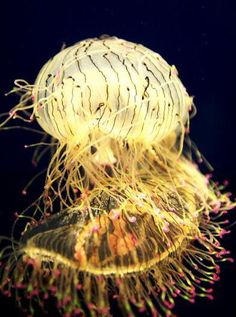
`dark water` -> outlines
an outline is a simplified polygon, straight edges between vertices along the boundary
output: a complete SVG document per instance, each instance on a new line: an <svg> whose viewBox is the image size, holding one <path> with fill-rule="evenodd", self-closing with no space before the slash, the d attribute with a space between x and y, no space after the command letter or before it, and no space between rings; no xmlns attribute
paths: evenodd
<svg viewBox="0 0 236 317"><path fill-rule="evenodd" d="M191 136L207 159L215 168L214 176L222 182L226 177L230 182L229 188L236 196L235 139L236 101L236 82L235 78L236 66L236 5L234 1L227 0L205 1L160 1L140 0L123 2L111 1L105 4L99 1L23 1L7 1L0 3L1 27L0 112L8 111L18 99L12 96L7 98L2 95L11 89L14 78L23 78L32 83L43 63L60 50L63 43L70 45L85 38L98 36L105 33L136 42L141 43L159 53L171 64L175 64L189 93L194 95L198 113L191 123ZM14 212L23 208L41 191L41 183L32 188L28 198L20 195L21 189L36 172L31 164L32 150L24 149L23 145L38 141L35 135L22 131L0 132L0 218L1 234L9 234ZM235 290L236 280L235 265L225 264L223 267L222 278L215 288L215 301L199 300L194 306L183 302L178 304L179 316L236 316ZM24 316L15 309L13 301L2 298L0 308L2 312L4 307L10 316ZM225 245L232 249L234 257L236 257L236 227L233 234L225 240Z"/></svg>

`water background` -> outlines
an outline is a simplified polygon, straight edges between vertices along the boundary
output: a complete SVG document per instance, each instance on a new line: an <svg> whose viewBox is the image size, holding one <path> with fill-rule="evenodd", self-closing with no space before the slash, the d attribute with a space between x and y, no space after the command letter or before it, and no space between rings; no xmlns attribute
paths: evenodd
<svg viewBox="0 0 236 317"><path fill-rule="evenodd" d="M236 2L228 0L162 1L141 0L120 2L116 1L56 1L1 1L0 8L1 61L0 66L0 112L8 111L18 99L14 96L3 97L12 88L14 79L23 78L32 84L42 65L52 56L58 52L64 43L68 46L80 40L105 34L113 35L135 42L141 43L159 53L171 64L176 65L181 78L189 93L195 96L194 101L198 110L196 117L191 122L191 137L197 144L199 149L215 169L214 175L220 182L227 178L230 183L229 189L236 195L236 159L235 155L236 99ZM27 197L22 196L21 191L24 186L35 174L35 169L31 164L32 150L24 148L24 144L31 144L39 139L26 131L17 130L0 133L0 220L1 234L9 234L14 217L13 213L27 206L34 196L42 191L40 182L33 186ZM179 316L220 316L231 317L236 316L235 290L236 280L236 266L227 264L223 266L222 278L215 289L216 301L200 300L194 305L182 302L178 304ZM1 316L24 316L14 306L13 301L1 298ZM224 243L233 250L233 254L236 259L236 227L233 233ZM4 308L8 311L7 315L2 312Z"/></svg>

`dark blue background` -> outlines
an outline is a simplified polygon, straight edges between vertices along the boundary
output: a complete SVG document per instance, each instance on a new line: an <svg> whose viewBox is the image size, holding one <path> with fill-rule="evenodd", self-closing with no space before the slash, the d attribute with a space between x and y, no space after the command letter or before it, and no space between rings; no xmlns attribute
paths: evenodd
<svg viewBox="0 0 236 317"><path fill-rule="evenodd" d="M221 181L226 178L230 181L229 189L236 194L235 144L236 98L235 80L236 62L236 12L235 1L225 0L173 1L167 0L159 1L141 0L121 2L117 1L110 1L105 4L100 1L23 1L6 1L0 5L1 22L0 104L0 112L8 111L18 99L14 96L4 97L4 93L12 89L14 78L23 78L32 83L42 65L52 56L59 51L64 42L68 45L86 38L98 36L105 33L136 42L141 43L159 53L171 64L175 64L189 93L195 96L194 100L199 114L191 121L191 136L207 159L215 168L215 177ZM36 136L24 131L12 131L0 132L0 219L1 233L9 235L11 225L14 219L13 213L25 207L42 189L40 184L31 189L28 197L20 196L21 189L36 172L31 164L32 150L24 149L23 145L39 141ZM236 282L235 265L224 264L222 279L216 286L215 301L198 300L195 306L182 302L177 305L180 316L223 316L231 317L236 316L235 288ZM11 300L3 298L1 302L1 312L4 307L8 310L7 316L23 316L14 307ZM225 240L225 245L231 248L236 258L235 240L236 236L235 232Z"/></svg>

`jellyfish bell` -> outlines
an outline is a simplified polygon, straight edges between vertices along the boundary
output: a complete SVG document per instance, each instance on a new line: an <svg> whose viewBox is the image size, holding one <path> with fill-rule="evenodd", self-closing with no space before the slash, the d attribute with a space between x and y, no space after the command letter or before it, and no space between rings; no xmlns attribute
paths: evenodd
<svg viewBox="0 0 236 317"><path fill-rule="evenodd" d="M192 101L179 78L175 67L169 65L160 55L141 45L113 37L97 38L85 40L63 50L47 62L40 72L36 80L33 91L34 101L34 113L38 122L45 131L60 141L69 144L73 142L77 144L101 139L101 143L105 140L107 146L107 138L131 142L140 142L145 144L158 143L173 132L179 133L188 119L188 114ZM107 155L107 160L114 161L110 151ZM97 150L104 151L104 146L97 145Z"/></svg>
<svg viewBox="0 0 236 317"><path fill-rule="evenodd" d="M179 78L175 67L170 65L158 54L140 45L116 38L116 36L104 39L90 39L77 43L73 46L63 50L45 64L36 80L33 94L36 105L41 104L35 110L38 122L46 131L58 139L69 139L76 135L79 144L81 134L84 136L97 128L103 133L112 137L136 140L158 141L177 128L180 121L186 122L191 100ZM168 125L167 130L166 121Z"/></svg>

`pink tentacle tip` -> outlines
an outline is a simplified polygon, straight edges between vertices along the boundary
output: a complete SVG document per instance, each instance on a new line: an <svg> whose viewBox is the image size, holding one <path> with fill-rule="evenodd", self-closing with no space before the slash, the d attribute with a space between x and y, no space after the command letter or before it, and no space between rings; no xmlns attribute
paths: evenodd
<svg viewBox="0 0 236 317"><path fill-rule="evenodd" d="M166 233L170 231L169 227L169 223L167 222L165 222L163 227L163 231Z"/></svg>
<svg viewBox="0 0 236 317"><path fill-rule="evenodd" d="M227 258L227 261L233 263L236 261L231 257L232 258Z"/></svg>
<svg viewBox="0 0 236 317"><path fill-rule="evenodd" d="M82 284L77 284L76 288L77 290L81 290L83 288Z"/></svg>
<svg viewBox="0 0 236 317"><path fill-rule="evenodd" d="M175 304L167 301L164 301L164 305L169 309L173 309L174 305Z"/></svg>
<svg viewBox="0 0 236 317"><path fill-rule="evenodd" d="M140 313L144 313L146 310L147 309L143 306L144 307L140 307L139 310Z"/></svg>
<svg viewBox="0 0 236 317"><path fill-rule="evenodd" d="M52 286L49 288L52 294L53 292L55 294L57 292L58 288L56 286Z"/></svg>
<svg viewBox="0 0 236 317"><path fill-rule="evenodd" d="M133 217L128 217L129 222L133 223L137 221L135 220L137 220L135 216L131 216Z"/></svg>
<svg viewBox="0 0 236 317"><path fill-rule="evenodd" d="M211 300L214 300L214 296L210 294L207 294L207 298Z"/></svg>
<svg viewBox="0 0 236 317"><path fill-rule="evenodd" d="M219 237L222 238L223 238L224 235L231 233L231 231L229 230L222 229L219 234Z"/></svg>
<svg viewBox="0 0 236 317"><path fill-rule="evenodd" d="M224 180L223 183L224 186L228 186L229 185L229 181L228 180Z"/></svg>
<svg viewBox="0 0 236 317"><path fill-rule="evenodd" d="M98 226L100 225L94 225L92 229L92 231L93 233L98 232L100 227Z"/></svg>
<svg viewBox="0 0 236 317"><path fill-rule="evenodd" d="M217 281L221 279L220 278L215 272L213 275L213 281Z"/></svg>
<svg viewBox="0 0 236 317"><path fill-rule="evenodd" d="M112 214L111 218L114 220L115 220L119 219L120 215L120 211L115 209L112 209L111 212L111 216Z"/></svg>

